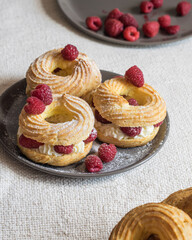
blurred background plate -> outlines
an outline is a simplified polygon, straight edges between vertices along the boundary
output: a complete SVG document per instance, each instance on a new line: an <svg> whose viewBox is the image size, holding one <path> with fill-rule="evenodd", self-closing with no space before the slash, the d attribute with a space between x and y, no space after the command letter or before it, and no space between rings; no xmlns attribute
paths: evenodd
<svg viewBox="0 0 192 240"><path fill-rule="evenodd" d="M130 1L126 0L66 0L58 0L59 5L65 15L72 24L77 28L83 32L93 37L105 41L120 44L132 46L148 46L171 42L175 41L191 36L192 32L192 14L191 12L187 15L183 17L176 16L176 7L180 0L164 0L164 4L161 8L155 9L149 14L140 14L140 4L142 0L134 0ZM116 39L106 36L103 31L104 27L99 31L95 32L88 29L85 23L85 19L89 16L99 16L103 21L108 13L115 8L119 8L121 12L133 14L138 22L139 26L140 33L140 37L137 41L133 42L126 41L121 38ZM147 21L157 21L158 17L166 14L169 14L171 17L171 25L180 25L180 32L175 35L168 35L161 31L153 38L145 38L141 30L143 24Z"/></svg>
<svg viewBox="0 0 192 240"><path fill-rule="evenodd" d="M99 177L111 175L127 171L136 167L144 163L156 154L161 148L165 142L168 136L169 130L169 119L168 114L157 135L153 140L146 145L141 147L129 148L118 148L118 152L114 160L108 163L105 163L103 168L100 172L96 173L88 173L85 169L84 159L77 163L70 165L66 167L56 167L45 164L36 163L30 160L25 156L21 152L16 143L16 139L18 127L18 120L21 110L26 102L26 96L25 92L26 86L26 79L23 79L10 87L1 95L0 100L0 141L5 151L15 159L31 167L44 172L55 175L64 177L81 178ZM101 71L103 81L111 78L120 74L118 74L102 70ZM90 153L96 153L98 148L102 144L98 141L94 141L92 149Z"/></svg>

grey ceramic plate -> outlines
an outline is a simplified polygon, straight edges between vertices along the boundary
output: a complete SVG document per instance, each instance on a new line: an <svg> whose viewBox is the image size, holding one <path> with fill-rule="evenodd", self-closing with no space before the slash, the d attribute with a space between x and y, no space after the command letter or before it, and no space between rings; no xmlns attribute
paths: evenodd
<svg viewBox="0 0 192 240"><path fill-rule="evenodd" d="M126 45L135 46L148 46L171 42L182 39L186 37L191 36L192 32L192 24L191 26L192 18L192 11L186 16L182 17L176 16L176 6L181 0L165 0L163 5L161 8L153 10L150 14L141 14L139 8L141 0L134 0L130 1L126 0L70 0L57 0L60 6L65 15L70 21L73 25L85 33L95 38L100 39L104 41ZM86 26L85 21L86 17L91 16L99 16L103 20L104 20L108 12L115 8L119 8L122 12L126 13L130 13L134 15L138 22L139 26L139 30L141 30L142 26L147 20L151 21L155 21L159 18L157 17L167 14L171 15L171 25L180 25L181 29L179 33L175 35L168 35L161 31L153 38L146 38L141 31L140 39L135 42L124 41L122 37L117 39L109 37L104 34L103 28L96 33L90 30Z"/></svg>
<svg viewBox="0 0 192 240"><path fill-rule="evenodd" d="M88 173L85 169L84 160L66 167L55 167L47 165L40 164L33 162L25 157L20 151L16 144L16 137L18 126L18 118L22 108L26 101L25 89L26 87L26 80L24 79L13 85L9 88L1 95L0 100L0 141L7 152L9 154L14 158L33 168L47 173L65 177L81 178L100 177L120 173L131 169L140 165L148 160L158 152L165 142L167 138L169 131L169 119L168 114L155 139L143 147L139 147L127 149L118 148L118 152L116 158L111 162L104 164L104 168L100 172L96 173ZM103 80L109 79L120 74L118 74L106 71L101 71ZM100 144L100 141L95 141L91 151L92 153L96 152Z"/></svg>

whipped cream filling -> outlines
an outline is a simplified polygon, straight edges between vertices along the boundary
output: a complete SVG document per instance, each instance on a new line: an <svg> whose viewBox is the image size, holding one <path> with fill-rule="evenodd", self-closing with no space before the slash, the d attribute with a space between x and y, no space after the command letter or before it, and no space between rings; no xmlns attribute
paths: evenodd
<svg viewBox="0 0 192 240"><path fill-rule="evenodd" d="M146 126L142 127L141 133L138 135L134 137L130 137L121 131L120 127L112 123L110 124L104 124L95 120L95 125L96 129L100 129L98 130L103 133L106 136L112 137L117 139L120 140L134 139L138 139L146 137L152 134L153 130L154 130L154 126Z"/></svg>
<svg viewBox="0 0 192 240"><path fill-rule="evenodd" d="M36 149L32 149L40 153L52 156L61 156L65 154L62 154L58 153L54 150L54 146L52 145L46 144L42 144L44 145L38 146L40 147ZM82 140L81 142L73 145L73 152L71 153L83 153L85 148L85 144ZM20 127L19 126L18 132L19 133L17 133L19 137L22 135L22 131Z"/></svg>

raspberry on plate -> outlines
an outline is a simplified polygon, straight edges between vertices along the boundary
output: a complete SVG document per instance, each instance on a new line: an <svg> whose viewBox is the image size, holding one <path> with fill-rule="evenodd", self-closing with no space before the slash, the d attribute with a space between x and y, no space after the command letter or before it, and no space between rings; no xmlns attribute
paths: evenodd
<svg viewBox="0 0 192 240"><path fill-rule="evenodd" d="M101 29L102 25L102 22L100 18L96 16L90 16L92 17L87 17L86 20L86 24L88 28L94 31L99 31L97 30Z"/></svg>
<svg viewBox="0 0 192 240"><path fill-rule="evenodd" d="M142 87L144 84L144 77L142 71L135 65L133 66L127 70L125 74L125 78L129 81L135 86L138 87Z"/></svg>
<svg viewBox="0 0 192 240"><path fill-rule="evenodd" d="M41 100L36 97L32 97L34 96L27 98L27 103L24 107L25 112L29 114L40 114L44 112L46 106L45 105Z"/></svg>
<svg viewBox="0 0 192 240"><path fill-rule="evenodd" d="M45 84L41 84L39 85L35 88L36 89L32 91L31 96L37 97L39 99L46 105L48 105L52 103L53 99L51 90L49 86Z"/></svg>
<svg viewBox="0 0 192 240"><path fill-rule="evenodd" d="M140 7L141 13L149 13L153 10L154 6L152 2L147 1L143 1L142 3L141 1Z"/></svg>
<svg viewBox="0 0 192 240"><path fill-rule="evenodd" d="M37 142L37 141L26 137L22 134L19 138L19 144L24 147L27 148L38 148L40 146L45 144L43 143Z"/></svg>
<svg viewBox="0 0 192 240"><path fill-rule="evenodd" d="M140 32L137 30L138 29L132 26L128 26L130 27L126 27L123 32L123 35L124 39L128 40L129 41L133 42L139 39L140 35Z"/></svg>
<svg viewBox="0 0 192 240"><path fill-rule="evenodd" d="M138 24L136 20L133 15L132 15L128 13L124 14L118 19L123 23L124 27L133 26L136 28L138 28Z"/></svg>
<svg viewBox="0 0 192 240"><path fill-rule="evenodd" d="M138 106L139 105L136 99L132 98L128 100L128 103L133 106Z"/></svg>
<svg viewBox="0 0 192 240"><path fill-rule="evenodd" d="M97 110L95 108L95 117L98 122L100 122L104 124L110 124L111 122L103 118Z"/></svg>
<svg viewBox="0 0 192 240"><path fill-rule="evenodd" d="M103 168L103 164L101 160L98 156L94 155L90 155L86 157L85 162L85 166L88 172L98 172Z"/></svg>
<svg viewBox="0 0 192 240"><path fill-rule="evenodd" d="M191 8L191 3L186 1L183 1L179 3L178 4L176 8L177 14L181 16L185 16L186 15L190 12Z"/></svg>
<svg viewBox="0 0 192 240"><path fill-rule="evenodd" d="M169 26L165 28L166 33L170 34L171 35L177 34L180 30L180 26L178 25L171 25L173 26Z"/></svg>
<svg viewBox="0 0 192 240"><path fill-rule="evenodd" d="M154 7L154 8L158 8L162 6L163 4L163 0L149 0L153 3Z"/></svg>
<svg viewBox="0 0 192 240"><path fill-rule="evenodd" d="M121 131L130 137L134 137L140 134L142 129L142 127L121 127L121 129L120 127Z"/></svg>
<svg viewBox="0 0 192 240"><path fill-rule="evenodd" d="M123 23L116 19L108 19L105 23L105 31L108 36L113 37L117 37L122 33L123 29Z"/></svg>
<svg viewBox="0 0 192 240"><path fill-rule="evenodd" d="M144 35L150 38L154 37L158 34L160 26L158 22L156 21L150 21L152 22L147 22L144 24L142 30L143 28Z"/></svg>
<svg viewBox="0 0 192 240"><path fill-rule="evenodd" d="M85 140L84 141L85 144L91 142L93 142L97 137L97 130L94 128L93 128L91 133L87 139Z"/></svg>
<svg viewBox="0 0 192 240"><path fill-rule="evenodd" d="M162 125L164 121L162 121L154 125L154 127L158 127Z"/></svg>
<svg viewBox="0 0 192 240"><path fill-rule="evenodd" d="M171 22L171 17L168 15L164 15L160 17L159 16L158 21L159 23L161 28L164 28L170 26Z"/></svg>
<svg viewBox="0 0 192 240"><path fill-rule="evenodd" d="M77 49L74 45L69 44L65 46L61 51L61 53L64 59L71 61L76 59L77 58L79 53Z"/></svg>
<svg viewBox="0 0 192 240"><path fill-rule="evenodd" d="M124 14L117 8L116 8L111 11L109 13L107 17L107 19L118 19Z"/></svg>
<svg viewBox="0 0 192 240"><path fill-rule="evenodd" d="M55 144L54 149L57 153L65 154L69 154L73 152L73 145L64 146L62 145L56 145Z"/></svg>
<svg viewBox="0 0 192 240"><path fill-rule="evenodd" d="M112 161L115 157L117 152L116 146L113 144L109 144L109 145L105 143L101 144L98 150L98 155L103 162L108 162Z"/></svg>

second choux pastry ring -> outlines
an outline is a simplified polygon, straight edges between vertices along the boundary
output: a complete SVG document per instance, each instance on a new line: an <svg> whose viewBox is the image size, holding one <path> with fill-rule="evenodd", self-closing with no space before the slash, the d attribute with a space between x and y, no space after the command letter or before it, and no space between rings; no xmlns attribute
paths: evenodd
<svg viewBox="0 0 192 240"><path fill-rule="evenodd" d="M79 97L98 87L101 82L101 74L95 62L91 59L84 53L79 53L75 46L71 45L67 45L64 49L55 49L47 52L43 54L34 61L30 66L26 74L27 87L26 90L27 95L30 95L30 92L35 89L38 84L44 84L48 85L51 89L53 94L63 94L65 93ZM75 54L69 57L67 54L67 48L74 48L71 52Z"/></svg>

